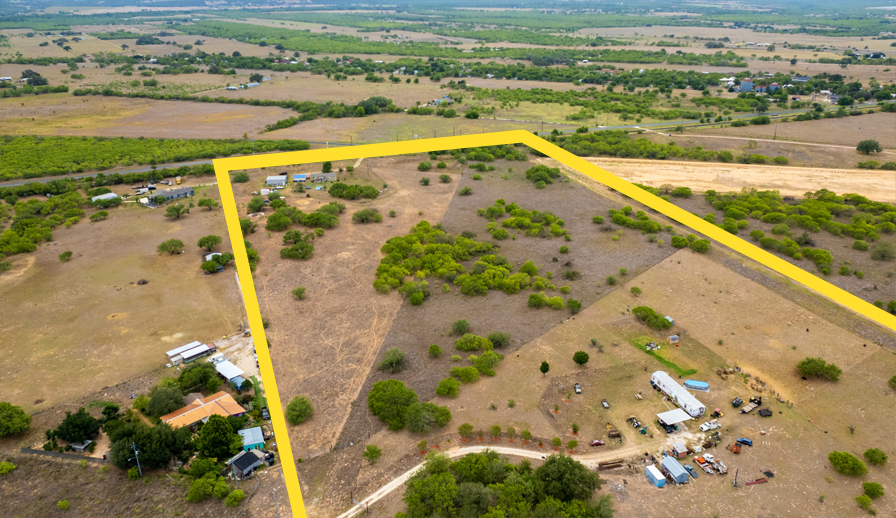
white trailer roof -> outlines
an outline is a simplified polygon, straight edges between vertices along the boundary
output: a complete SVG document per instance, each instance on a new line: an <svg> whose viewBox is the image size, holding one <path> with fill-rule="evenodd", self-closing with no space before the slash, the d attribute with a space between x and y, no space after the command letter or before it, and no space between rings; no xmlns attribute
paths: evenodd
<svg viewBox="0 0 896 518"><path fill-rule="evenodd" d="M659 469L658 469L653 465L648 465L645 471L653 475L655 479L660 480L664 480L665 478L662 474Z"/></svg>
<svg viewBox="0 0 896 518"><path fill-rule="evenodd" d="M685 421L690 420L691 416L686 412L680 408L676 408L676 409L658 414L657 415L658 419L665 423L669 425L673 425Z"/></svg>
<svg viewBox="0 0 896 518"><path fill-rule="evenodd" d="M705 406L676 381L667 373L663 371L654 372L651 379L661 387L670 397L674 401L681 407L686 408L690 414Z"/></svg>
<svg viewBox="0 0 896 518"><path fill-rule="evenodd" d="M172 350L167 351L166 355L169 357L172 357L201 345L201 342L195 341L185 345Z"/></svg>
<svg viewBox="0 0 896 518"><path fill-rule="evenodd" d="M186 351L182 355L185 362L195 357L205 353L211 350L210 346L204 345L200 345Z"/></svg>
<svg viewBox="0 0 896 518"><path fill-rule="evenodd" d="M227 360L216 364L216 369L219 374L229 381L230 380L238 376L242 376L245 374L244 371L232 363L231 361Z"/></svg>

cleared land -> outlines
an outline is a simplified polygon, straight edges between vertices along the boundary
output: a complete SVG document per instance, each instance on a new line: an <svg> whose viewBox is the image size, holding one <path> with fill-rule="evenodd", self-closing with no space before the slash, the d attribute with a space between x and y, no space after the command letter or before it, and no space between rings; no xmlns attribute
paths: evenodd
<svg viewBox="0 0 896 518"><path fill-rule="evenodd" d="M0 370L0 389L5 399L31 413L139 375L165 364L164 351L194 340L208 342L238 330L244 311L232 268L219 275L205 276L200 268L202 250L195 246L200 237L214 233L226 239L220 249L230 249L222 211L197 208L178 220L168 220L161 209L150 210L127 202L122 208L111 209L109 219L94 224L86 219L68 229L61 226L54 230L53 241L42 245L36 252L11 257L13 269L0 276L0 292L5 308L0 334L7 354ZM157 255L156 245L174 237L186 243L184 255ZM74 252L71 261L64 263L56 257L65 250ZM216 187L203 187L201 191L218 200ZM125 186L118 186L119 193L129 189ZM136 284L144 278L149 284Z"/></svg>
<svg viewBox="0 0 896 518"><path fill-rule="evenodd" d="M743 188L763 190L779 190L782 194L802 197L804 193L822 188L826 188L838 193L857 193L878 201L893 202L896 195L896 180L893 171L828 169L813 167L778 166L755 164L730 164L696 162L598 158L588 157L587 160L628 181L656 187L665 184L689 187L699 192L712 189L722 192L739 191ZM688 145L677 137L671 137L678 143Z"/></svg>

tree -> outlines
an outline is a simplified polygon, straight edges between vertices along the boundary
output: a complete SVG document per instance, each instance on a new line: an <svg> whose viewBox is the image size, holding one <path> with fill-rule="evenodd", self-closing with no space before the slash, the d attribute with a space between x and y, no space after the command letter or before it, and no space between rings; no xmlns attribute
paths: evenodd
<svg viewBox="0 0 896 518"><path fill-rule="evenodd" d="M19 407L6 402L0 402L0 437L5 437L21 433L29 429L31 421L31 416L26 413Z"/></svg>
<svg viewBox="0 0 896 518"><path fill-rule="evenodd" d="M490 428L490 435L495 439L499 438L501 434L501 427L497 425L495 425Z"/></svg>
<svg viewBox="0 0 896 518"><path fill-rule="evenodd" d="M239 505L245 497L245 493L240 489L235 489L226 497L225 502L225 506L230 507L238 507Z"/></svg>
<svg viewBox="0 0 896 518"><path fill-rule="evenodd" d="M198 388L204 388L210 391L216 390L220 383L220 378L218 378L216 369L214 364L206 362L196 362L186 367L181 373L178 378L178 382L180 389L184 392L192 391Z"/></svg>
<svg viewBox="0 0 896 518"><path fill-rule="evenodd" d="M705 239L702 239L694 241L690 244L690 250L700 253L705 253L709 251L710 247L710 241Z"/></svg>
<svg viewBox="0 0 896 518"><path fill-rule="evenodd" d="M214 458L223 459L238 453L242 446L242 440L225 417L214 414L209 416L208 420L200 429L198 435L198 451L201 456L208 458Z"/></svg>
<svg viewBox="0 0 896 518"><path fill-rule="evenodd" d="M88 414L84 408L79 408L76 413L66 412L65 418L56 429L54 435L56 437L69 442L82 442L94 438L99 432L101 424L99 420L94 418Z"/></svg>
<svg viewBox="0 0 896 518"><path fill-rule="evenodd" d="M492 350L488 349L476 358L473 363L476 369L481 373L488 376L494 376L495 373L494 369L503 358L503 356L496 353Z"/></svg>
<svg viewBox="0 0 896 518"><path fill-rule="evenodd" d="M173 217L179 219L183 215L189 213L189 208L186 206L179 203L175 203L177 204L170 205L166 208L165 217Z"/></svg>
<svg viewBox="0 0 896 518"><path fill-rule="evenodd" d="M428 433L436 423L440 427L444 427L451 418L450 410L445 407L441 407L429 402L423 403L417 402L408 406L405 415L405 422L408 430L414 433Z"/></svg>
<svg viewBox="0 0 896 518"><path fill-rule="evenodd" d="M804 377L813 376L824 377L832 381L838 381L839 375L843 372L836 365L826 363L822 358L816 358L808 357L798 363L797 367L800 374Z"/></svg>
<svg viewBox="0 0 896 518"><path fill-rule="evenodd" d="M882 149L878 141L874 140L861 140L857 146L857 151L861 152L867 155L873 152L881 153Z"/></svg>
<svg viewBox="0 0 896 518"><path fill-rule="evenodd" d="M452 323L452 333L456 335L464 335L469 332L470 326L467 320L458 320Z"/></svg>
<svg viewBox="0 0 896 518"><path fill-rule="evenodd" d="M328 161L326 161L322 163L322 172L324 173L328 173L332 172L332 162Z"/></svg>
<svg viewBox="0 0 896 518"><path fill-rule="evenodd" d="M211 210L219 206L219 203L215 200L211 198L203 198L198 201L197 205L200 207L206 207Z"/></svg>
<svg viewBox="0 0 896 518"><path fill-rule="evenodd" d="M535 470L535 475L543 484L543 490L546 495L565 502L573 500L589 501L595 490L599 489L602 482L597 473L590 470L582 464L570 457L559 455L550 455L543 464Z"/></svg>
<svg viewBox="0 0 896 518"><path fill-rule="evenodd" d="M422 177L420 180L420 184L424 186L428 186L430 182L430 179L427 177Z"/></svg>
<svg viewBox="0 0 896 518"><path fill-rule="evenodd" d="M259 212L264 208L266 204L264 198L259 196L255 196L249 201L247 205L247 212L251 214L251 213L255 213Z"/></svg>
<svg viewBox="0 0 896 518"><path fill-rule="evenodd" d="M184 406L184 401L183 394L179 387L165 387L155 386L150 390L149 397L149 401L146 407L146 413L151 416L158 417L168 414L177 410Z"/></svg>
<svg viewBox="0 0 896 518"><path fill-rule="evenodd" d="M441 348L441 347L436 344L434 344L430 346L428 350L429 354L432 358L437 358L441 356L443 352Z"/></svg>
<svg viewBox="0 0 896 518"><path fill-rule="evenodd" d="M441 183L449 183L451 182L451 178L449 175L445 174L439 176L439 179Z"/></svg>
<svg viewBox="0 0 896 518"><path fill-rule="evenodd" d="M840 452L834 451L829 454L828 459L835 470L839 473L852 476L857 476L866 474L868 470L866 465L860 460L848 452Z"/></svg>
<svg viewBox="0 0 896 518"><path fill-rule="evenodd" d="M589 356L586 352L582 351L578 351L574 354L573 359L575 363L581 366L585 365L589 360Z"/></svg>
<svg viewBox="0 0 896 518"><path fill-rule="evenodd" d="M251 73L249 77L249 82L259 82L263 79L263 75L259 73Z"/></svg>
<svg viewBox="0 0 896 518"><path fill-rule="evenodd" d="M562 444L562 440L558 437L554 437L552 440L552 444L554 448L559 448Z"/></svg>
<svg viewBox="0 0 896 518"><path fill-rule="evenodd" d="M198 242L198 247L211 251L213 247L224 242L220 236L212 235L208 235L201 238Z"/></svg>
<svg viewBox="0 0 896 518"><path fill-rule="evenodd" d="M375 445L369 444L366 448L362 455L371 464L375 464L378 459L382 456L382 450Z"/></svg>
<svg viewBox="0 0 896 518"><path fill-rule="evenodd" d="M547 361L543 361L540 366L540 370L544 376L545 374L546 376L547 371L548 373L550 368Z"/></svg>
<svg viewBox="0 0 896 518"><path fill-rule="evenodd" d="M389 425L389 430L401 430L405 425L405 419L409 407L418 401L417 394L412 390L407 388L403 382L396 380L384 380L374 384L368 396L368 407L373 414Z"/></svg>
<svg viewBox="0 0 896 518"><path fill-rule="evenodd" d="M400 372L404 369L405 363L405 355L399 348L392 348L387 350L384 356L384 359L379 366L380 370L386 371L395 374Z"/></svg>
<svg viewBox="0 0 896 518"><path fill-rule="evenodd" d="M457 396L459 392L460 383L453 377L449 377L441 380L436 389L436 394L440 396L453 398Z"/></svg>
<svg viewBox="0 0 896 518"><path fill-rule="evenodd" d="M18 467L16 465L6 461L2 461L0 464L0 476L4 476L8 474Z"/></svg>
<svg viewBox="0 0 896 518"><path fill-rule="evenodd" d="M109 215L109 211L98 211L90 216L90 218L89 218L91 222L96 222L101 221L107 219Z"/></svg>
<svg viewBox="0 0 896 518"><path fill-rule="evenodd" d="M566 304L568 309L570 310L571 314L575 315L580 311L582 306L581 302L575 299L568 299Z"/></svg>
<svg viewBox="0 0 896 518"><path fill-rule="evenodd" d="M881 450L876 448L872 448L864 451L864 456L870 464L875 465L882 465L887 462L888 456Z"/></svg>
<svg viewBox="0 0 896 518"><path fill-rule="evenodd" d="M885 492L883 487L880 483L874 482L864 482L862 485L864 494L872 499L876 499L884 496Z"/></svg>
<svg viewBox="0 0 896 518"><path fill-rule="evenodd" d="M574 450L577 446L578 443L577 440L571 440L567 442L567 449L570 450Z"/></svg>
<svg viewBox="0 0 896 518"><path fill-rule="evenodd" d="M452 474L446 471L430 474L424 469L417 475L408 480L404 500L407 506L409 518L420 518L432 516L456 516L455 500L458 493L458 486Z"/></svg>
<svg viewBox="0 0 896 518"><path fill-rule="evenodd" d="M309 419L314 413L314 408L309 398L305 396L295 396L287 406L285 415L287 422L293 425L298 425L303 423Z"/></svg>
<svg viewBox="0 0 896 518"><path fill-rule="evenodd" d="M896 257L896 245L888 241L880 241L874 245L871 250L870 256L872 260L887 261L893 261Z"/></svg>
<svg viewBox="0 0 896 518"><path fill-rule="evenodd" d="M299 300L303 300L305 297L306 288L304 287L297 287L291 292L296 299Z"/></svg>
<svg viewBox="0 0 896 518"><path fill-rule="evenodd" d="M630 292L632 295L637 297L638 296L642 294L642 290L638 287L637 286L633 286L630 290Z"/></svg>
<svg viewBox="0 0 896 518"><path fill-rule="evenodd" d="M470 423L464 423L458 427L458 432L462 438L468 438L472 437L473 427Z"/></svg>
<svg viewBox="0 0 896 518"><path fill-rule="evenodd" d="M220 498L226 497L230 491L230 489L224 478L219 476L215 473L208 473L201 478L194 480L191 484L187 496L187 501L192 503L201 502L213 496Z"/></svg>
<svg viewBox="0 0 896 518"><path fill-rule="evenodd" d="M233 183L244 183L249 182L250 178L248 174L244 172L239 172L241 173L235 173L232 178Z"/></svg>
<svg viewBox="0 0 896 518"><path fill-rule="evenodd" d="M181 253L184 247L184 243L180 240L176 239L170 239L158 245L157 250L158 254L168 253L172 255Z"/></svg>

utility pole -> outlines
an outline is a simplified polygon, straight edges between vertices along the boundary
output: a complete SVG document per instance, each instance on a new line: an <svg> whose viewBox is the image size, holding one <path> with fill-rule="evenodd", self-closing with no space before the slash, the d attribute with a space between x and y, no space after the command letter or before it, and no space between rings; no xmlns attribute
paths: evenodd
<svg viewBox="0 0 896 518"><path fill-rule="evenodd" d="M353 135L350 135L350 145L353 146Z"/></svg>
<svg viewBox="0 0 896 518"><path fill-rule="evenodd" d="M278 518L279 518L279 508L276 496L276 488L274 488L273 491L275 507L276 514Z"/></svg>
<svg viewBox="0 0 896 518"><path fill-rule="evenodd" d="M139 463L139 452L136 448L135 442L132 442L132 448L136 456L128 460L136 460L137 462L138 472L141 479L142 477L142 470Z"/></svg>
<svg viewBox="0 0 896 518"><path fill-rule="evenodd" d="M252 153L255 154L255 143L253 140L252 145Z"/></svg>
<svg viewBox="0 0 896 518"><path fill-rule="evenodd" d="M166 167L168 164L167 155L167 151L163 151L165 158Z"/></svg>
<svg viewBox="0 0 896 518"><path fill-rule="evenodd" d="M235 468L235 463L231 462L232 474L233 472L234 479L236 483L237 489L239 489L239 481L236 475Z"/></svg>
<svg viewBox="0 0 896 518"><path fill-rule="evenodd" d="M68 164L69 179L71 179L71 163Z"/></svg>
<svg viewBox="0 0 896 518"><path fill-rule="evenodd" d="M734 487L737 487L737 479L739 471L739 467L736 471L736 473L734 481Z"/></svg>
<svg viewBox="0 0 896 518"><path fill-rule="evenodd" d="M775 130L773 140L776 140L777 127L777 123L775 126Z"/></svg>

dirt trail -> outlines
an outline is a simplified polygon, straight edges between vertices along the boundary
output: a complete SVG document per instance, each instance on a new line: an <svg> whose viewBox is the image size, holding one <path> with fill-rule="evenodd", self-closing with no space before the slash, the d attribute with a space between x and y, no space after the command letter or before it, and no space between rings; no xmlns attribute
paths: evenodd
<svg viewBox="0 0 896 518"><path fill-rule="evenodd" d="M696 191L715 190L727 191L745 188L770 189L779 190L782 195L792 195L802 197L805 192L814 191L823 187L838 193L856 193L875 200L892 202L896 197L896 172L880 170L864 170L736 164L603 158L588 157L584 159L628 181L651 186L666 184L690 187Z"/></svg>

